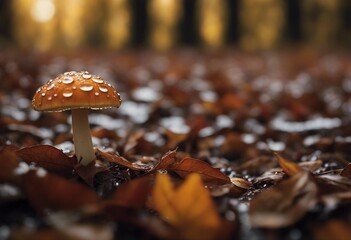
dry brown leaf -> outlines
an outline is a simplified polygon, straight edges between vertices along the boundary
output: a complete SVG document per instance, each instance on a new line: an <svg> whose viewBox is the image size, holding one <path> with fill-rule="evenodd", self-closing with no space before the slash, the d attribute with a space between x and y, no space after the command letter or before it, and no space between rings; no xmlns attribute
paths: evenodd
<svg viewBox="0 0 351 240"><path fill-rule="evenodd" d="M296 174L304 171L303 168L296 164L284 158L280 155L278 153L274 152L274 154L279 163L279 164L283 170L287 175L292 176Z"/></svg>
<svg viewBox="0 0 351 240"><path fill-rule="evenodd" d="M181 238L186 239L214 239L218 237L218 231L220 230L222 221L218 214L208 191L203 186L200 175L195 173L189 175L183 183L183 184L176 189L175 190L169 175L157 173L156 179L152 194L152 205L167 222L178 229Z"/></svg>
<svg viewBox="0 0 351 240"><path fill-rule="evenodd" d="M270 188L265 190L253 198L250 204L250 220L253 227L279 228L288 226L300 220L308 211L314 207L317 201L317 187L310 175L306 172L300 172Z"/></svg>
<svg viewBox="0 0 351 240"><path fill-rule="evenodd" d="M203 161L196 159L187 157L178 162L173 164L165 168L166 170L170 170L175 172L183 178L192 173L197 173L201 175L203 181L207 183L213 183L224 184L229 183L231 182L228 176L227 176L218 169L214 168L209 164Z"/></svg>
<svg viewBox="0 0 351 240"><path fill-rule="evenodd" d="M114 163L118 164L118 165L126 167L132 169L132 170L147 171L151 170L152 166L148 164L144 164L136 163L131 162L123 157L115 153L111 152L104 152L98 149L95 150L95 151L99 159Z"/></svg>
<svg viewBox="0 0 351 240"><path fill-rule="evenodd" d="M169 151L165 154L164 154L159 162L154 168L153 170L156 170L165 169L173 164L177 161L176 156L176 150L171 150L173 151Z"/></svg>
<svg viewBox="0 0 351 240"><path fill-rule="evenodd" d="M38 169L36 170L31 170L23 175L24 184L24 188L27 194L29 199L33 206L37 211L41 213L47 209L56 210L71 209L80 207L87 204L96 203L99 199L98 195L93 191L84 185L80 184L76 182L67 180L57 175L51 174L46 172L42 169Z"/></svg>
<svg viewBox="0 0 351 240"><path fill-rule="evenodd" d="M65 154L60 150L52 146L48 145L34 145L36 146L27 147L20 149L16 151L16 155L22 160L28 164L35 163L37 166L45 168L47 171L67 177L72 176L72 171L74 167L77 163L76 157L70 157Z"/></svg>

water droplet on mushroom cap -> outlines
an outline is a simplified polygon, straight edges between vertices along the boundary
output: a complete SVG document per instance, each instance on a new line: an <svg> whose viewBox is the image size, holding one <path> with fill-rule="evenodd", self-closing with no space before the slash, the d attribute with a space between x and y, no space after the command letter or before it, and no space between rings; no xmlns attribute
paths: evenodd
<svg viewBox="0 0 351 240"><path fill-rule="evenodd" d="M93 86L88 84L83 84L85 85L80 86L80 90L85 91L89 91L93 90Z"/></svg>
<svg viewBox="0 0 351 240"><path fill-rule="evenodd" d="M47 87L47 90L50 90L54 88L55 86L55 84L53 83L48 86L50 87Z"/></svg>
<svg viewBox="0 0 351 240"><path fill-rule="evenodd" d="M93 81L96 83L102 83L105 81L101 79L96 77L93 77L92 80Z"/></svg>
<svg viewBox="0 0 351 240"><path fill-rule="evenodd" d="M99 87L99 89L100 91L106 93L104 92L108 92L108 89L105 87Z"/></svg>
<svg viewBox="0 0 351 240"><path fill-rule="evenodd" d="M85 79L89 79L93 76L92 75L88 73L85 73L81 76Z"/></svg>
<svg viewBox="0 0 351 240"><path fill-rule="evenodd" d="M73 77L68 77L70 76L66 77L62 80L62 83L66 84L70 84L74 81Z"/></svg>
<svg viewBox="0 0 351 240"><path fill-rule="evenodd" d="M69 91L65 91L64 93L63 91L63 96L67 98L72 96L73 94L73 93Z"/></svg>

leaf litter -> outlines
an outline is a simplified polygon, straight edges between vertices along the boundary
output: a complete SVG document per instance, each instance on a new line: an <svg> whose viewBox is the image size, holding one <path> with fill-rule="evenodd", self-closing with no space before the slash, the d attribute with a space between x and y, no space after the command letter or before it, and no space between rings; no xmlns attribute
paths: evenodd
<svg viewBox="0 0 351 240"><path fill-rule="evenodd" d="M55 55L20 54L9 50L2 53L0 83L0 212L0 238L23 239L215 239L346 239L350 236L351 202L350 168L351 152L349 77L350 60L346 55L333 53L312 56L302 50L296 52L253 55L229 51L218 54L193 52L186 50L160 56L156 53L147 52L102 56L97 53L63 56L62 69L69 68L78 59L88 70L108 73L110 79L124 97L121 109L111 109L91 115L92 135L95 148L96 161L85 167L78 165L74 155L72 137L69 131L69 112L36 114L29 106L31 98L43 79L59 74L51 70L59 63ZM21 84L22 76L30 76L31 82L25 89ZM332 59L336 64L333 72L325 64L325 59ZM27 68L26 62L32 60L36 63ZM15 63L16 68L5 67ZM278 66L272 67L272 61Z"/></svg>

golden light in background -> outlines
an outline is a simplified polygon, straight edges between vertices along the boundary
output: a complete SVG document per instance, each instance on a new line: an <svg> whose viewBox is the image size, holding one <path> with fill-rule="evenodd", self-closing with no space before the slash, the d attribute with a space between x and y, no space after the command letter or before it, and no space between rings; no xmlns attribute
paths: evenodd
<svg viewBox="0 0 351 240"><path fill-rule="evenodd" d="M58 16L60 25L58 30L62 40L61 45L65 46L63 47L74 48L83 46L87 41L88 29L95 25L95 21L100 17L100 12L98 7L99 1L89 0L56 0L57 7L59 10Z"/></svg>
<svg viewBox="0 0 351 240"><path fill-rule="evenodd" d="M302 1L302 30L304 39L310 46L319 47L325 47L329 45L336 44L339 39L340 35L339 33L340 29L340 16L341 0L315 0L313 1Z"/></svg>
<svg viewBox="0 0 351 240"><path fill-rule="evenodd" d="M200 37L205 46L209 47L214 48L222 46L224 43L225 35L227 27L227 23L228 11L227 1L223 0L202 0L197 2L198 24Z"/></svg>
<svg viewBox="0 0 351 240"><path fill-rule="evenodd" d="M20 46L28 48L33 48L44 51L59 48L73 48L81 46L85 43L89 30L94 24L101 11L96 11L99 1L89 0L14 0L11 7L13 14L14 30L14 37Z"/></svg>
<svg viewBox="0 0 351 240"><path fill-rule="evenodd" d="M107 14L106 23L104 23L105 35L105 40L107 47L114 49L118 49L126 46L130 39L131 35L131 16L130 1L126 0L107 0Z"/></svg>
<svg viewBox="0 0 351 240"><path fill-rule="evenodd" d="M149 39L150 45L154 48L158 50L165 50L170 48L174 46L177 41L178 35L178 26L182 13L182 0L150 0L148 3L148 8L147 10L150 21L149 30Z"/></svg>
<svg viewBox="0 0 351 240"><path fill-rule="evenodd" d="M54 0L12 0L12 10L14 18L13 20L15 27L13 31L15 39L21 47L33 47L39 50L47 50L51 48L54 44L55 39L56 35L56 31L57 21L55 17L56 13L56 9L55 5Z"/></svg>
<svg viewBox="0 0 351 240"><path fill-rule="evenodd" d="M240 28L240 46L246 50L258 50L271 49L277 47L281 42L285 25L285 5L283 0L244 0L240 2L239 16Z"/></svg>
<svg viewBox="0 0 351 240"><path fill-rule="evenodd" d="M60 25L59 31L63 41L62 44L71 47L75 47L82 44L84 35L84 28L86 23L83 22L83 18L85 10L83 6L85 0L73 0L71 1L62 1L58 2L58 7L60 11L59 13Z"/></svg>

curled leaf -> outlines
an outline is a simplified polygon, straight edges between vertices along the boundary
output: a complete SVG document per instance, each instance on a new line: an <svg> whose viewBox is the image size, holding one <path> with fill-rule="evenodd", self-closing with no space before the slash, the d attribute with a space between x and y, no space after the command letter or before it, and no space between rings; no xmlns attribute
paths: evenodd
<svg viewBox="0 0 351 240"><path fill-rule="evenodd" d="M99 158L102 160L104 160L110 162L129 168L133 170L146 171L148 171L153 167L147 164L134 163L115 153L109 152L104 152L98 149L97 149L95 150L98 157Z"/></svg>

